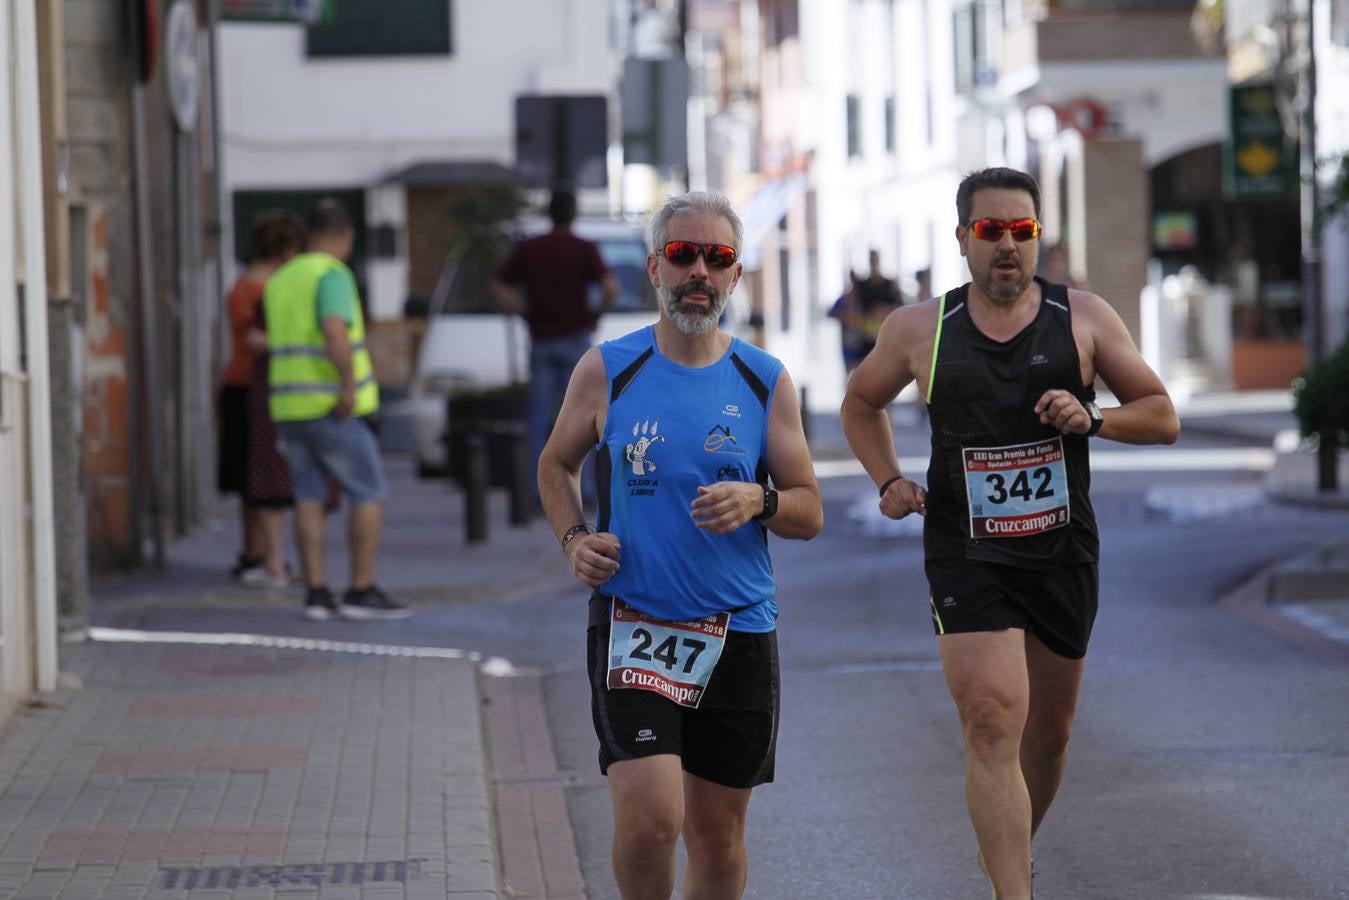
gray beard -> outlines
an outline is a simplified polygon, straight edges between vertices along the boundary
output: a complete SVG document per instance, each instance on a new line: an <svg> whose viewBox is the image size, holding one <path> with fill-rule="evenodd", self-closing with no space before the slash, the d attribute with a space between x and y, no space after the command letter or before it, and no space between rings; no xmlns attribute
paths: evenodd
<svg viewBox="0 0 1349 900"><path fill-rule="evenodd" d="M685 311L684 305L681 301L681 289L658 288L660 300L672 323L680 333L691 335L708 333L716 328L727 303L728 296L715 291L708 286L700 286L709 293L710 302L706 313L699 307L689 307L692 311Z"/></svg>

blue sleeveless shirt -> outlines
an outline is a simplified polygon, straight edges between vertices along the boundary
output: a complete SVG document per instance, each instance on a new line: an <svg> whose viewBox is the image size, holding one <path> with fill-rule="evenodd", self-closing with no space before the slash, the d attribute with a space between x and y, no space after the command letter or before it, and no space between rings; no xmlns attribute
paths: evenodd
<svg viewBox="0 0 1349 900"><path fill-rule="evenodd" d="M600 346L608 384L608 412L603 436L597 448L598 529L616 534L621 543L620 569L599 591L622 599L640 611L668 621L690 620L732 609L731 630L767 633L775 628L777 608L765 526L753 519L730 534L713 534L697 527L690 510L699 486L722 480L767 483L765 453L768 413L782 365L776 358L734 337L724 357L704 368L686 368L664 358L657 347L653 325Z"/></svg>

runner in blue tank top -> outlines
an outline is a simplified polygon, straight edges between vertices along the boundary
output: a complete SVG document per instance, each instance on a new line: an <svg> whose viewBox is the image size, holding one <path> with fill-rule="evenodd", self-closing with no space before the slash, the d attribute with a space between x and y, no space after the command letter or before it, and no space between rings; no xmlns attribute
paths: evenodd
<svg viewBox="0 0 1349 900"><path fill-rule="evenodd" d="M1180 422L1163 384L1140 356L1118 314L1100 296L1035 279L1040 229L1039 186L1026 173L998 167L967 175L957 190L957 237L973 282L940 297L895 311L882 326L877 346L850 379L842 409L843 427L851 448L880 489L880 510L890 518L924 515L924 543L932 618L944 671L964 729L967 804L994 897L1015 900L1031 898L1031 840L1052 801L1062 776L1087 644L1097 607L1097 535L1089 492L1088 440L1094 436L1135 444L1173 443ZM932 430L932 455L925 488L899 472L886 409L902 388L915 379L928 405ZM1101 413L1091 387L1098 375L1122 404Z"/></svg>
<svg viewBox="0 0 1349 900"><path fill-rule="evenodd" d="M823 512L792 380L778 360L718 329L717 322L740 277L741 222L725 197L716 193L692 193L673 198L653 217L648 272L661 303L656 324L588 351L574 372L537 472L543 506L578 580L591 588L587 650L600 768L609 778L615 813L613 857L616 882L623 897L669 897L675 885L676 842L682 833L688 858L684 878L685 896L737 898L744 892L747 864L743 828L752 787L773 780L779 705L775 591L767 535L808 540L822 528ZM594 529L583 518L578 481L583 461L595 450L599 513Z"/></svg>

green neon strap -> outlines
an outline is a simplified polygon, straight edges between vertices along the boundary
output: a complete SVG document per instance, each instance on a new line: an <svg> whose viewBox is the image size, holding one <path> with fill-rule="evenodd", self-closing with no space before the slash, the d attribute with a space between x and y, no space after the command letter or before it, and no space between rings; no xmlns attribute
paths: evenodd
<svg viewBox="0 0 1349 900"><path fill-rule="evenodd" d="M938 354L944 319L946 302L949 295L949 292L943 294L939 305L937 330L934 339L929 377L929 382L926 393L925 402L930 406L935 376Z"/></svg>
<svg viewBox="0 0 1349 900"><path fill-rule="evenodd" d="M933 616L936 623L938 636L945 635L945 630L938 611L936 607L934 598L931 595L929 599Z"/></svg>

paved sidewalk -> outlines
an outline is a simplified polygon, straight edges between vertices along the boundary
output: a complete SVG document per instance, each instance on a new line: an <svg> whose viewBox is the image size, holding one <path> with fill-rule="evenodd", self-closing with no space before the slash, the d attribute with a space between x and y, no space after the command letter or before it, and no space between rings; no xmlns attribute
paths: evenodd
<svg viewBox="0 0 1349 900"><path fill-rule="evenodd" d="M82 683L10 718L0 746L0 897L41 898L233 897L238 898L497 898L496 866L474 663L466 660L320 651L289 646L225 646L88 642L63 647L63 668Z"/></svg>
<svg viewBox="0 0 1349 900"><path fill-rule="evenodd" d="M17 710L0 730L0 899L155 897L326 900L502 897L496 804L485 742L479 656L470 649L437 646L444 634L426 630L436 605L509 601L567 577L552 531L540 516L524 527L510 528L504 492L494 492L489 505L489 542L466 544L462 495L442 481L416 479L405 456L386 459L392 486L377 574L385 588L424 607L427 614L390 623L310 622L301 615L302 590L261 591L234 583L226 572L238 548L232 506L222 506L215 520L167 548L167 565L96 583L91 618L93 640L69 641L60 647L64 689L32 708ZM344 516L329 518L329 584L345 588ZM552 864L550 880L567 883L567 871ZM118 642L139 635L150 643Z"/></svg>

